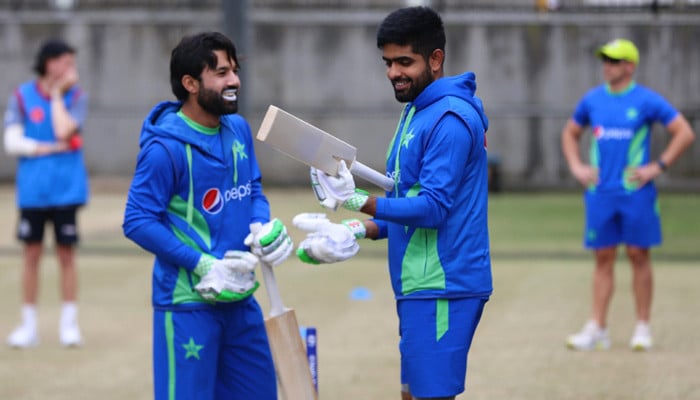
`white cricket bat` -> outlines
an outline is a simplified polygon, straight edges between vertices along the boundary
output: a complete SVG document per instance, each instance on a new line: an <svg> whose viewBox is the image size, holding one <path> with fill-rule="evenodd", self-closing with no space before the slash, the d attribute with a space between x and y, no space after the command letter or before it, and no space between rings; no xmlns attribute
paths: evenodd
<svg viewBox="0 0 700 400"><path fill-rule="evenodd" d="M266 289L270 303L270 316L264 321L274 362L282 398L286 400L317 400L318 398L305 349L294 310L284 306L278 289L272 266L260 260L260 262ZM256 233L261 227L261 223L255 223L250 225L251 232Z"/></svg>
<svg viewBox="0 0 700 400"><path fill-rule="evenodd" d="M394 185L393 180L381 173L355 160L357 151L355 147L343 141L295 116L271 104L266 113L256 136L257 140L264 142L291 157L305 164L316 168L330 175L337 176L338 160L344 159L351 173L368 181L387 191L391 191Z"/></svg>

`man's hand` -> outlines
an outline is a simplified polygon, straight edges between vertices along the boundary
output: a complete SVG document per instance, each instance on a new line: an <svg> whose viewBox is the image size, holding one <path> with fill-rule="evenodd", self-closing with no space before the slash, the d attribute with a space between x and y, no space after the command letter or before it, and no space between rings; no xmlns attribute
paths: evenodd
<svg viewBox="0 0 700 400"><path fill-rule="evenodd" d="M359 211L367 201L368 197L368 193L362 190L356 189L354 180L344 161L340 159L338 167L338 177L333 177L311 166L310 173L311 183L315 194L320 204L324 207L335 211L340 206L352 211Z"/></svg>
<svg viewBox="0 0 700 400"><path fill-rule="evenodd" d="M346 260L356 255L360 248L357 239L363 238L366 232L362 221L355 219L343 220L341 224L331 223L324 213L302 213L294 217L293 223L297 228L309 232L306 237L300 244L297 250L297 255L301 261L312 264L333 263Z"/></svg>
<svg viewBox="0 0 700 400"><path fill-rule="evenodd" d="M65 70L55 81L51 89L52 93L61 96L77 83L79 81L79 77L78 72L76 67L70 67Z"/></svg>
<svg viewBox="0 0 700 400"><path fill-rule="evenodd" d="M663 173L663 171L656 161L650 163L636 168L632 167L625 170L624 176L625 180L624 183L626 188L631 189L635 189L640 188Z"/></svg>
<svg viewBox="0 0 700 400"><path fill-rule="evenodd" d="M598 173L598 169L586 164L582 164L571 168L572 175L577 179L577 181L586 188L592 187L597 185L599 180Z"/></svg>
<svg viewBox="0 0 700 400"><path fill-rule="evenodd" d="M259 257L264 262L273 266L279 265L288 258L294 249L294 245L284 225L279 219L276 218L271 221L263 225L257 233L252 232L245 238L244 243L251 248L251 252Z"/></svg>
<svg viewBox="0 0 700 400"><path fill-rule="evenodd" d="M256 280L253 272L258 262L258 258L250 252L231 250L226 252L223 259L219 259L207 254L202 255L194 272L201 277L200 282L195 286L195 290L205 299L211 301L221 301L228 302L241 300L248 297L258 288L259 284Z"/></svg>

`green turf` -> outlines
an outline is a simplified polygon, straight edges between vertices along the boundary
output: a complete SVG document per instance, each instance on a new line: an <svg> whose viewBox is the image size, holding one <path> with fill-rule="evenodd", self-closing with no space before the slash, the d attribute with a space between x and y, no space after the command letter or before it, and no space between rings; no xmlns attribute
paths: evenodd
<svg viewBox="0 0 700 400"><path fill-rule="evenodd" d="M613 347L608 353L578 353L567 351L563 343L567 334L579 329L589 310L591 255L581 248L582 208L579 194L523 194L502 193L491 196L490 217L495 291L486 309L469 358L468 391L458 399L575 400L671 400L700 398L697 368L700 363L700 319L695 317L700 298L696 283L700 281L700 196L661 193L666 243L654 251L656 288L653 315L656 348L649 354L633 353L625 347L634 324L629 267L622 257L616 270L617 289L610 312ZM151 399L150 256L121 237L121 218L125 196L125 187L95 193L92 203L80 215L83 238L79 257L81 318L86 347L71 352L58 347L57 266L52 256L43 262L40 307L41 346L24 352L0 347L0 399ZM386 270L384 242L363 242L361 254L344 264L308 267L293 259L276 269L284 301L296 309L300 324L317 326L319 337L319 382L322 399L398 399L398 343L395 310ZM16 222L11 187L0 188L0 224L6 228L0 231L0 339L4 340L18 318L20 252L11 232ZM309 190L269 190L273 213L288 223L297 211L320 211ZM356 287L366 287L373 296L365 301L352 300L348 294ZM264 286L256 294L264 309L268 308ZM298 242L302 233L291 228L292 237ZM344 211L331 216L338 219L351 215Z"/></svg>

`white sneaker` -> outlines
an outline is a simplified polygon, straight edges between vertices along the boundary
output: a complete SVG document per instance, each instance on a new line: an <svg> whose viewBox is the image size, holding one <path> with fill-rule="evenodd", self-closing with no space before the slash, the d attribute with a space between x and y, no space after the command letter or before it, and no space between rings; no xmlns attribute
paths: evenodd
<svg viewBox="0 0 700 400"><path fill-rule="evenodd" d="M11 333L7 339L7 343L10 347L17 348L28 348L37 346L39 344L39 340L37 331L35 327L28 326L27 324L23 324L19 326Z"/></svg>
<svg viewBox="0 0 700 400"><path fill-rule="evenodd" d="M607 350L610 346L610 340L606 329L602 329L593 321L588 321L584 326L581 331L568 337L567 342L567 348L574 350L581 350L585 351L594 350Z"/></svg>
<svg viewBox="0 0 700 400"><path fill-rule="evenodd" d="M67 347L78 347L82 346L82 337L77 322L66 326L61 326L60 331L60 342L62 346Z"/></svg>
<svg viewBox="0 0 700 400"><path fill-rule="evenodd" d="M649 325L646 323L638 322L636 326L634 333L630 341L630 348L636 351L647 351L652 348L653 342L651 334Z"/></svg>

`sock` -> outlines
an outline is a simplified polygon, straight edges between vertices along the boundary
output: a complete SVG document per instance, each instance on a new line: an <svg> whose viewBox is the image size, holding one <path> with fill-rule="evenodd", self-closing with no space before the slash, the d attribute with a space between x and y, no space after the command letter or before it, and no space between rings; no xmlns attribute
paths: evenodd
<svg viewBox="0 0 700 400"><path fill-rule="evenodd" d="M61 318L61 322L60 320L61 327L68 327L77 323L77 318L78 310L76 302L64 302L62 305Z"/></svg>
<svg viewBox="0 0 700 400"><path fill-rule="evenodd" d="M36 329L36 319L37 313L35 305L30 303L26 303L22 305L21 311L22 319L22 324L27 327L32 329Z"/></svg>
<svg viewBox="0 0 700 400"><path fill-rule="evenodd" d="M642 320L638 321L637 322L635 330L637 333L650 334L650 327L647 321L640 321Z"/></svg>

